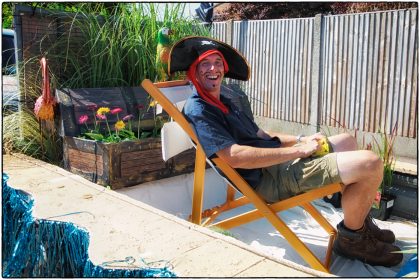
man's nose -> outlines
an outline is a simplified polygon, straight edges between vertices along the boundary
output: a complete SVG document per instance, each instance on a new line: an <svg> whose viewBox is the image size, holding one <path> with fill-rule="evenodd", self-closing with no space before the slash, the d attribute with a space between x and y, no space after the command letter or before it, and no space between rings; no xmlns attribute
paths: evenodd
<svg viewBox="0 0 420 280"><path fill-rule="evenodd" d="M214 70L215 69L215 65L213 64L211 64L210 69L210 70Z"/></svg>

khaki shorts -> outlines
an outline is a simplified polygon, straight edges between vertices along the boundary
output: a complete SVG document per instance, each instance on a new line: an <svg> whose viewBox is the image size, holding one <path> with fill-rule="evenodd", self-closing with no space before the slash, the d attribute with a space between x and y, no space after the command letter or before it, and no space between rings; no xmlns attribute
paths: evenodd
<svg viewBox="0 0 420 280"><path fill-rule="evenodd" d="M339 175L337 164L337 153L331 153L322 157L301 159L298 159L281 164L262 169L263 174L261 182L256 188L256 192L260 194L269 204L310 190L312 189L321 187L328 184L337 183L341 183L342 181Z"/></svg>

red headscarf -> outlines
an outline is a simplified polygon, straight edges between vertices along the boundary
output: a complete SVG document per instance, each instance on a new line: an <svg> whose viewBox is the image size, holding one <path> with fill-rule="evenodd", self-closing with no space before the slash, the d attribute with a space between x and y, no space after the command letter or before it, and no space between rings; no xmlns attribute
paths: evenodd
<svg viewBox="0 0 420 280"><path fill-rule="evenodd" d="M201 87L201 86L196 79L196 69L198 64L205 58L210 55L214 54L218 54L222 59L224 67L224 71L225 73L229 71L228 65L224 57L220 51L216 50L209 50L200 55L191 65L188 70L187 73L188 78L189 78L197 90L197 91L201 98L202 98L207 102L215 106L221 110L225 115L229 112L228 108L218 99L213 96Z"/></svg>

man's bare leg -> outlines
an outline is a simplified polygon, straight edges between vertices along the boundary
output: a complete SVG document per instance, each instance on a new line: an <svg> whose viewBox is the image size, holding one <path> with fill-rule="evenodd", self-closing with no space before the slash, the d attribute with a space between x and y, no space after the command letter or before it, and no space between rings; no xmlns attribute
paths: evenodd
<svg viewBox="0 0 420 280"><path fill-rule="evenodd" d="M335 135L328 138L333 148L334 152L336 152L353 151L358 150L357 143L356 139L354 137L347 133L343 133L341 134Z"/></svg>
<svg viewBox="0 0 420 280"><path fill-rule="evenodd" d="M369 212L377 190L382 180L383 168L382 162L378 156L371 151L363 150L357 150L357 140L349 134L343 133L328 138L335 152L337 152L337 162L339 173L344 185L342 193L342 198L341 202L344 214L344 223L347 228L354 230L360 229L363 225L365 219Z"/></svg>
<svg viewBox="0 0 420 280"><path fill-rule="evenodd" d="M340 176L345 187L342 193L342 198L341 202L344 215L344 223L347 228L354 230L360 229L363 225L365 219L369 212L377 190L382 180L383 166L381 159L371 151L361 150L357 151L341 152L337 153L337 163Z"/></svg>
<svg viewBox="0 0 420 280"><path fill-rule="evenodd" d="M333 246L334 253L353 259L354 258L372 265L390 266L394 266L402 262L403 255L395 253L401 249L392 244L395 240L395 235L389 230L382 230L376 226L370 218L366 218L369 212L378 187L382 180L383 168L382 160L373 152L365 150L355 150L355 139L346 135L341 135L332 139L336 143L335 151L337 151L337 164L340 176L344 185L341 202L345 220L337 225L338 234Z"/></svg>

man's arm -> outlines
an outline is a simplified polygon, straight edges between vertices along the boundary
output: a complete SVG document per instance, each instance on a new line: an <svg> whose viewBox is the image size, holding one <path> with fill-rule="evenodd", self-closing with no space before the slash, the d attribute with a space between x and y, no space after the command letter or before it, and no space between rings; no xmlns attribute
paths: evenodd
<svg viewBox="0 0 420 280"><path fill-rule="evenodd" d="M257 133L258 136L263 139L267 139L267 140L273 137L277 137L280 139L282 147L289 147L293 146L297 144L297 136L279 133L277 132L269 132L265 131L260 128ZM305 137L301 137L301 142L304 143L314 140L320 140L326 137L320 133L317 133L310 136Z"/></svg>
<svg viewBox="0 0 420 280"><path fill-rule="evenodd" d="M278 133L271 132L267 132L261 129L259 129L257 133L258 137L268 140L269 139L275 137L279 138L283 147L290 147L296 144L297 144L296 137L296 136Z"/></svg>
<svg viewBox="0 0 420 280"><path fill-rule="evenodd" d="M234 168L240 168L249 169L266 167L292 160L299 158L305 158L309 156L319 149L319 143L315 140L313 140L301 145L292 147L268 148L259 148L248 146L235 144L219 151L217 155L224 160L231 166Z"/></svg>
<svg viewBox="0 0 420 280"><path fill-rule="evenodd" d="M235 168L240 168L249 169L266 167L282 163L299 158L305 158L310 156L320 148L318 141L319 140L326 137L319 133L306 137L301 137L302 144L295 146L297 142L296 136L278 133L269 132L259 129L257 133L258 137L265 139L269 139L273 137L278 137L281 142L281 148L260 148L235 144L219 151L217 155L226 161L231 166Z"/></svg>

